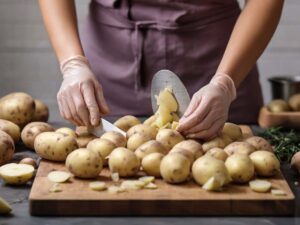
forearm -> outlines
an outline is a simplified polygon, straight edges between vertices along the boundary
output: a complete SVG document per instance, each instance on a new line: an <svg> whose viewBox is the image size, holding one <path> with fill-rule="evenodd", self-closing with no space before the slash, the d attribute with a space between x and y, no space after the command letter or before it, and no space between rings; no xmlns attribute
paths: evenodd
<svg viewBox="0 0 300 225"><path fill-rule="evenodd" d="M58 59L61 62L72 56L77 55L84 55L83 50L80 42L77 25L76 13L74 0L39 0L39 3L45 26L49 36L50 40L55 52Z"/></svg>
<svg viewBox="0 0 300 225"><path fill-rule="evenodd" d="M266 47L275 31L279 21L283 5L283 0L248 0L236 23L224 54L217 71L228 74L233 80L237 88L251 69Z"/></svg>

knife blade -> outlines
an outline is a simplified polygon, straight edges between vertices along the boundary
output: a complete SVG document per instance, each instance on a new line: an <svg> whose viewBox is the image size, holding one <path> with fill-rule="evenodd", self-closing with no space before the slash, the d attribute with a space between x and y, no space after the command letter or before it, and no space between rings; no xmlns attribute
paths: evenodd
<svg viewBox="0 0 300 225"><path fill-rule="evenodd" d="M106 120L102 118L101 117L101 121L99 126L90 128L90 132L96 136L99 137L101 137L104 133L112 131L118 132L122 134L122 135L126 137L126 132L125 132L117 127L113 124Z"/></svg>
<svg viewBox="0 0 300 225"><path fill-rule="evenodd" d="M157 72L154 76L152 80L151 89L151 100L152 108L154 113L157 111L158 107L156 99L157 98L154 96L158 96L160 92L161 91L167 87L172 89L173 93L174 96L178 104L178 110L177 112L179 117L183 116L183 115L187 108L190 102L190 97L184 85L177 75L171 71L169 70L164 69Z"/></svg>

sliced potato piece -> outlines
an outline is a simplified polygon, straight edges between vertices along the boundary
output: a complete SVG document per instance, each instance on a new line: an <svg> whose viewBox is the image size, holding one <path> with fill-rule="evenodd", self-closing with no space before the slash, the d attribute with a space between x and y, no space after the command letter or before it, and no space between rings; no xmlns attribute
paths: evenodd
<svg viewBox="0 0 300 225"><path fill-rule="evenodd" d="M219 179L215 177L217 176L214 176L209 179L208 180L202 187L204 190L211 191L220 191L222 186L221 182L219 181L221 180L217 180Z"/></svg>
<svg viewBox="0 0 300 225"><path fill-rule="evenodd" d="M62 190L59 184L60 183L54 183L50 188L48 191L51 193L63 192L62 191Z"/></svg>
<svg viewBox="0 0 300 225"><path fill-rule="evenodd" d="M93 181L95 182L90 182L89 184L89 188L96 191L103 191L107 189L106 183L105 182L97 181Z"/></svg>
<svg viewBox="0 0 300 225"><path fill-rule="evenodd" d="M146 185L152 182L155 182L155 177L153 176L143 176L145 177L140 177L139 180L143 182L144 182L145 186Z"/></svg>
<svg viewBox="0 0 300 225"><path fill-rule="evenodd" d="M261 180L255 179L257 180L253 180L249 182L249 185L252 190L256 192L260 192L263 193L267 192L271 189L271 185L272 186L270 182L266 180Z"/></svg>
<svg viewBox="0 0 300 225"><path fill-rule="evenodd" d="M160 91L160 92L157 98L157 105L161 106L163 105L171 112L176 112L178 108L178 105L176 100L172 93L172 90L168 88L163 89L165 90Z"/></svg>
<svg viewBox="0 0 300 225"><path fill-rule="evenodd" d="M115 194L124 192L127 190L123 187L117 186L113 185L113 186L108 187L108 192L112 194Z"/></svg>
<svg viewBox="0 0 300 225"><path fill-rule="evenodd" d="M144 186L145 189L157 189L158 188L157 185L151 182Z"/></svg>
<svg viewBox="0 0 300 225"><path fill-rule="evenodd" d="M111 173L111 178L113 182L118 182L120 180L119 175L120 174L116 172L112 172L114 173Z"/></svg>
<svg viewBox="0 0 300 225"><path fill-rule="evenodd" d="M173 115L172 117L171 113L167 107L163 105L160 105L157 112L158 112L158 116L154 123L157 127L161 128L165 126L166 124L170 124L173 120Z"/></svg>
<svg viewBox="0 0 300 225"><path fill-rule="evenodd" d="M20 185L23 184L27 183L32 177L33 176L34 168L32 165L24 164L9 163L0 167L0 177L8 184Z"/></svg>
<svg viewBox="0 0 300 225"><path fill-rule="evenodd" d="M126 180L122 182L120 186L121 187L125 188L127 190L138 190L143 188L145 184L143 181L137 180Z"/></svg>
<svg viewBox="0 0 300 225"><path fill-rule="evenodd" d="M10 213L12 210L12 209L8 202L4 200L4 199L0 197L0 215L2 215Z"/></svg>
<svg viewBox="0 0 300 225"><path fill-rule="evenodd" d="M283 196L287 195L285 191L280 189L271 189L271 194L272 194L276 196Z"/></svg>
<svg viewBox="0 0 300 225"><path fill-rule="evenodd" d="M49 173L47 177L49 180L55 183L63 183L67 181L71 176L71 174L67 172L63 171L53 171Z"/></svg>

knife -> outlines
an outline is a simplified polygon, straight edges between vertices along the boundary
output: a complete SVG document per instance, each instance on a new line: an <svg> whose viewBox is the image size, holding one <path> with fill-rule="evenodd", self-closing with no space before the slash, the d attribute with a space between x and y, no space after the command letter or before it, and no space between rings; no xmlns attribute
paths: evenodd
<svg viewBox="0 0 300 225"><path fill-rule="evenodd" d="M163 89L167 88L171 88L173 92L173 94L178 104L178 110L177 112L179 117L182 117L188 106L190 102L190 97L187 91L187 90L182 82L176 74L169 70L164 69L157 72L154 76L152 80L151 89L151 100L152 108L154 113L157 111L158 107L156 98Z"/></svg>
<svg viewBox="0 0 300 225"><path fill-rule="evenodd" d="M122 134L122 135L126 137L126 132L125 132L114 125L108 121L102 118L101 117L100 124L100 125L96 127L91 127L89 130L91 133L98 137L101 137L104 133L112 131L118 132Z"/></svg>

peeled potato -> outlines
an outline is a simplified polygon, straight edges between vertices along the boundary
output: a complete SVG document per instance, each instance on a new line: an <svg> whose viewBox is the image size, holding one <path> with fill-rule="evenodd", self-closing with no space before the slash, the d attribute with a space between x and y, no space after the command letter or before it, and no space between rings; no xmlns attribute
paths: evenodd
<svg viewBox="0 0 300 225"><path fill-rule="evenodd" d="M143 124L150 126L151 126L152 123L156 120L157 116L156 114L149 117L149 118L145 120Z"/></svg>
<svg viewBox="0 0 300 225"><path fill-rule="evenodd" d="M171 115L171 111L169 111L169 110L166 106L162 105L160 105L157 111L158 116L157 117L154 123L157 127L161 128L165 126L166 124L170 124L173 120L173 116Z"/></svg>
<svg viewBox="0 0 300 225"><path fill-rule="evenodd" d="M172 93L172 90L168 89L170 88L166 88L160 92L157 98L157 104L160 106L164 105L168 110L170 112L176 112L178 108L178 106L177 102Z"/></svg>
<svg viewBox="0 0 300 225"><path fill-rule="evenodd" d="M47 178L51 181L55 183L63 183L67 181L71 176L71 174L67 172L63 171L52 171L48 174Z"/></svg>
<svg viewBox="0 0 300 225"><path fill-rule="evenodd" d="M260 192L263 193L268 192L271 188L271 183L265 180L259 180L255 179L257 180L253 180L249 182L249 185L252 190L256 192Z"/></svg>
<svg viewBox="0 0 300 225"><path fill-rule="evenodd" d="M19 185L27 183L32 177L33 176L34 168L33 166L25 164L22 164L10 163L0 167L0 177L8 184Z"/></svg>

